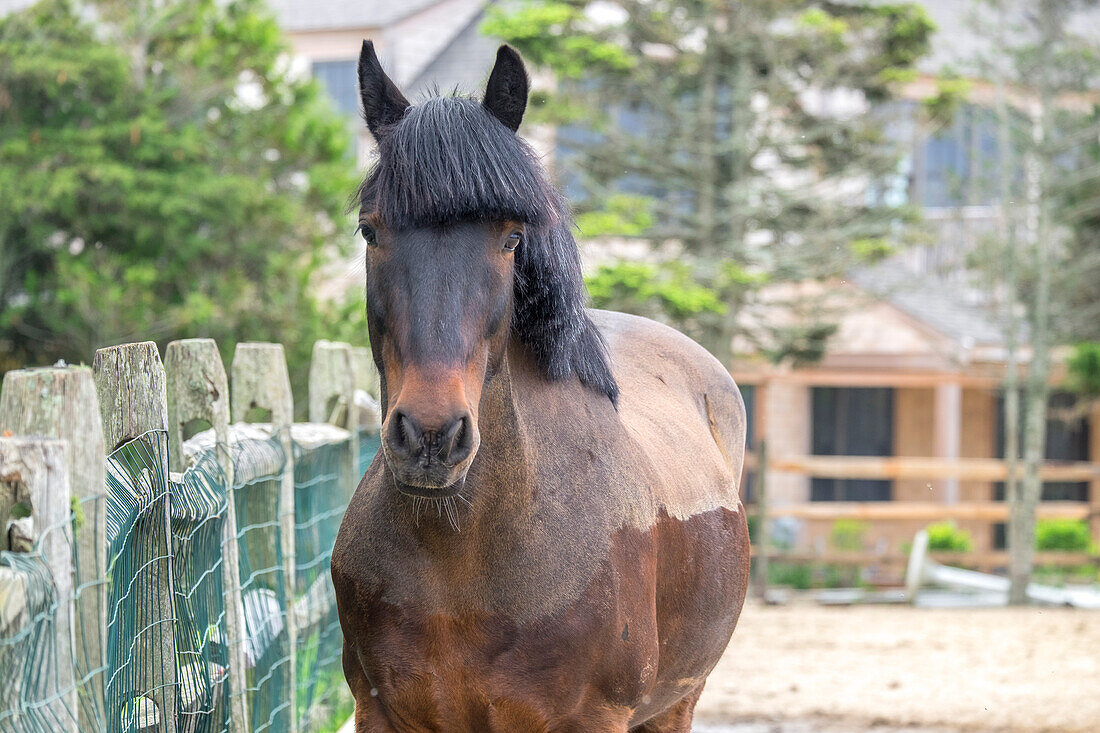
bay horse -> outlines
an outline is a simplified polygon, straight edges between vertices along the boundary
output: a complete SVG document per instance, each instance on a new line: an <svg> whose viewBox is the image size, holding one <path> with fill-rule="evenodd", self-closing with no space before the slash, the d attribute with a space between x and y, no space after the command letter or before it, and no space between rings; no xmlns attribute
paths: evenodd
<svg viewBox="0 0 1100 733"><path fill-rule="evenodd" d="M360 230L366 242L366 297L370 343L381 378L382 446L354 493L336 539L331 566L344 642L343 668L354 698L357 732L687 733L703 684L728 644L744 603L748 578L750 540L738 492L747 426L743 400L728 372L707 351L671 328L636 316L588 310L571 217L531 148L517 136L529 92L522 58L509 46L500 47L482 101L453 94L411 105L382 69L371 43L365 42L357 69L365 120L378 145L378 159L358 192Z"/></svg>

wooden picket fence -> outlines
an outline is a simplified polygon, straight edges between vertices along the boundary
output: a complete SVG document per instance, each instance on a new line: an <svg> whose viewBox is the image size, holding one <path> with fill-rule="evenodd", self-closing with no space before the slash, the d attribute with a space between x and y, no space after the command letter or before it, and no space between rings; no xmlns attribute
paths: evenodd
<svg viewBox="0 0 1100 733"><path fill-rule="evenodd" d="M314 447L339 443L338 487L346 500L365 467L358 440L377 434L379 411L369 395L378 388L369 352L324 340L314 345L309 384L309 424L293 423L293 400L282 344L245 342L236 346L229 380L214 341L194 338L168 344L163 365L154 342L129 344L98 350L92 367L63 365L7 372L0 395L0 670L0 731L53 730L57 733L125 730L182 733L197 729L244 731L309 729L311 717L297 714L295 694L306 681L295 679L296 633L309 633L320 618L334 616L326 571L307 589L293 589L294 577L302 573L295 549L295 451L305 455L298 437L306 435ZM132 642L125 721L105 714L105 689L118 673L107 649L112 610L108 537L108 485L120 473L111 456L118 449L160 435L167 451L148 450L150 465L131 486L134 494L155 490L157 475L177 482L188 467L185 443L198 428L206 428L230 497L217 521L221 523L219 582L225 596L218 634L226 646L222 695L216 698L222 722L200 723L179 644L178 591L173 585L173 569L184 551L168 529L168 499L158 493L137 497L150 521L124 538L131 544L153 543L134 556L148 558L137 566L130 583L140 587L139 622ZM238 527L232 494L235 438L257 428L267 432L285 459L268 503L258 502L256 511L264 512L247 541L279 559L284 597L283 623L286 653L276 694L284 708L258 723L247 690L259 683L246 679L247 631L237 551L248 528ZM45 568L44 598L35 599L28 569ZM256 412L264 414L261 427L244 424Z"/></svg>

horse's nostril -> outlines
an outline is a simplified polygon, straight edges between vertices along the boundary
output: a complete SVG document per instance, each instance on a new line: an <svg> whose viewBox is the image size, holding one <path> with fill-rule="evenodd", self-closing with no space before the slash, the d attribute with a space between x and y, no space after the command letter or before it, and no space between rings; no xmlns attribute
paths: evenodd
<svg viewBox="0 0 1100 733"><path fill-rule="evenodd" d="M441 457L452 465L460 462L469 455L472 441L468 423L469 417L464 415L451 423L447 428L442 441Z"/></svg>
<svg viewBox="0 0 1100 733"><path fill-rule="evenodd" d="M397 413L391 423L389 438L390 448L397 453L407 456L416 450L421 440L421 432L413 420L403 413Z"/></svg>
<svg viewBox="0 0 1100 733"><path fill-rule="evenodd" d="M465 418L460 418L457 420L453 421L444 434L441 443L448 454L455 446L459 444L465 429Z"/></svg>

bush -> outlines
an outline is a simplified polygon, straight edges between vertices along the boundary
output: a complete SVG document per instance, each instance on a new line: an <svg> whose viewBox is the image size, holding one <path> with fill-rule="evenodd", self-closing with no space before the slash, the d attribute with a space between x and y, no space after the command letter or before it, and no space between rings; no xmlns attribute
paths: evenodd
<svg viewBox="0 0 1100 733"><path fill-rule="evenodd" d="M970 533L959 529L954 522L943 522L930 525L926 528L929 540L928 547L929 551L958 552L968 552L973 550L973 541Z"/></svg>
<svg viewBox="0 0 1100 733"><path fill-rule="evenodd" d="M784 586L799 590L805 590L813 587L813 575L812 566L808 563L795 563L771 562L768 566L769 585Z"/></svg>
<svg viewBox="0 0 1100 733"><path fill-rule="evenodd" d="M864 546L867 524L863 521L842 519L834 522L830 528L829 543L835 550L857 552L863 550Z"/></svg>
<svg viewBox="0 0 1100 733"><path fill-rule="evenodd" d="M1035 533L1036 549L1042 551L1088 552L1095 549L1087 521L1083 520L1060 518L1038 520Z"/></svg>

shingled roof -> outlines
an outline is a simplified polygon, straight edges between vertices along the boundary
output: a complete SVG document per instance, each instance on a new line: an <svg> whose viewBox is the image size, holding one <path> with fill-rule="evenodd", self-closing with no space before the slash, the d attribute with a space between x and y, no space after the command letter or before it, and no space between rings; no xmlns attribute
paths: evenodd
<svg viewBox="0 0 1100 733"><path fill-rule="evenodd" d="M968 349L977 346L999 346L1004 344L1004 335L996 306L987 292L959 280L918 274L899 261L888 260L874 266L861 269L851 273L851 280L862 289L886 301L903 312Z"/></svg>
<svg viewBox="0 0 1100 733"><path fill-rule="evenodd" d="M364 28L382 28L435 4L440 0L268 0L268 5L275 14L281 26L288 31Z"/></svg>

